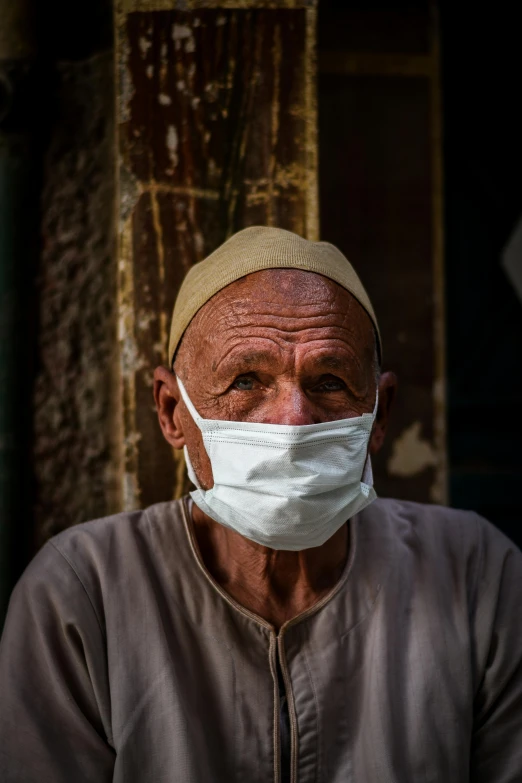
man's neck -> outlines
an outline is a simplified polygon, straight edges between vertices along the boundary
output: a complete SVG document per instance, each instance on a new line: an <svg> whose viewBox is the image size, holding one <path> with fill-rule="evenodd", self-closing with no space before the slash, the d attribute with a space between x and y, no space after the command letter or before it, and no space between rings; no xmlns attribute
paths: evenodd
<svg viewBox="0 0 522 783"><path fill-rule="evenodd" d="M218 584L242 606L258 615L278 629L286 622L314 605L331 591L341 576L348 554L348 528L345 524L322 546L295 552L270 549L249 540L232 530L217 523L193 504L192 513L196 538L204 565Z"/></svg>

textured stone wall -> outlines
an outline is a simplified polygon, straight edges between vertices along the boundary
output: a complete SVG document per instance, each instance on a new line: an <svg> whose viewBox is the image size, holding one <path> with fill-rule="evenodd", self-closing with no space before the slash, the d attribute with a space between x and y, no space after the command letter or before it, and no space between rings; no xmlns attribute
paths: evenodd
<svg viewBox="0 0 522 783"><path fill-rule="evenodd" d="M35 525L37 544L67 526L109 513L118 507L115 477L118 465L117 409L118 393L116 338L116 268L113 218L115 193L114 162L113 53L107 50L81 60L58 63L50 94L51 121L44 163L44 183L42 195L42 250L38 286L37 370L34 391L34 419Z"/></svg>

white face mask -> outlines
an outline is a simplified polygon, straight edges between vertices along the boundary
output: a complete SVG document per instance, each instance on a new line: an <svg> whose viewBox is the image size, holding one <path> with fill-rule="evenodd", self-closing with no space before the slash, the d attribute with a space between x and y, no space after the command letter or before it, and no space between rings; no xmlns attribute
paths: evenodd
<svg viewBox="0 0 522 783"><path fill-rule="evenodd" d="M213 489L203 490L193 470L186 447L184 451L190 480L199 488L190 495L198 507L211 518L262 545L275 549L297 551L322 545L348 520L376 498L370 459L367 453L369 440L377 409L377 398L373 413L326 423L296 426L204 419L197 412L178 377L181 395L203 437L203 441L211 463L214 481Z"/></svg>

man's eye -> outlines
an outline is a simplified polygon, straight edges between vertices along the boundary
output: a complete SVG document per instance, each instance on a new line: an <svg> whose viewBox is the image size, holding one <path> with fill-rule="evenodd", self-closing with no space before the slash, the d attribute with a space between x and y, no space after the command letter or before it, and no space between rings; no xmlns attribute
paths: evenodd
<svg viewBox="0 0 522 783"><path fill-rule="evenodd" d="M337 391L341 390L345 388L343 382L339 380L327 380L329 381L324 381L316 387L316 390L322 392L327 391L325 392Z"/></svg>
<svg viewBox="0 0 522 783"><path fill-rule="evenodd" d="M246 377L241 377L236 379L232 385L234 388L242 391L251 390L253 389L254 382L252 378Z"/></svg>

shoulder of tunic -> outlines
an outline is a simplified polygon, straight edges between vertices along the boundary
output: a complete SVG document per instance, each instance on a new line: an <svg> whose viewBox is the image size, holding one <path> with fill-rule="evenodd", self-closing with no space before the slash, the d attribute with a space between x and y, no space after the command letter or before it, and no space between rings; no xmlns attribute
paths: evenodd
<svg viewBox="0 0 522 783"><path fill-rule="evenodd" d="M117 552L138 542L142 544L146 541L167 535L171 540L185 538L185 533L181 500L159 503L144 509L124 512L83 523L68 528L50 539L49 543L64 555L74 557L77 553L82 558L98 556L100 550L105 553L111 548L113 553Z"/></svg>
<svg viewBox="0 0 522 783"><path fill-rule="evenodd" d="M490 522L474 512L433 505L393 499L378 499L361 513L358 536L360 553L369 558L372 552L382 548L384 542L390 559L403 567L410 566L423 574L425 582L435 586L449 581L456 590L459 583L467 590L471 605L476 605L487 592L491 595L499 590L502 582L505 589L520 593L522 589L522 554L515 544Z"/></svg>
<svg viewBox="0 0 522 783"><path fill-rule="evenodd" d="M49 540L32 560L21 577L14 591L50 592L60 573L58 588L61 601L67 602L67 593L76 594L78 589L82 590L95 613L100 627L105 631L105 615L108 605L121 594L130 595L139 590L140 583L160 574L165 578L165 571L185 571L192 556L185 528L181 500L155 505L143 510L125 512L76 525L63 531Z"/></svg>
<svg viewBox="0 0 522 783"><path fill-rule="evenodd" d="M433 504L426 504L396 499L379 498L361 513L362 527L369 526L373 532L385 529L395 538L415 537L428 548L446 547L463 550L468 547L485 546L496 549L512 550L520 555L518 548L497 528L474 511L462 510Z"/></svg>

